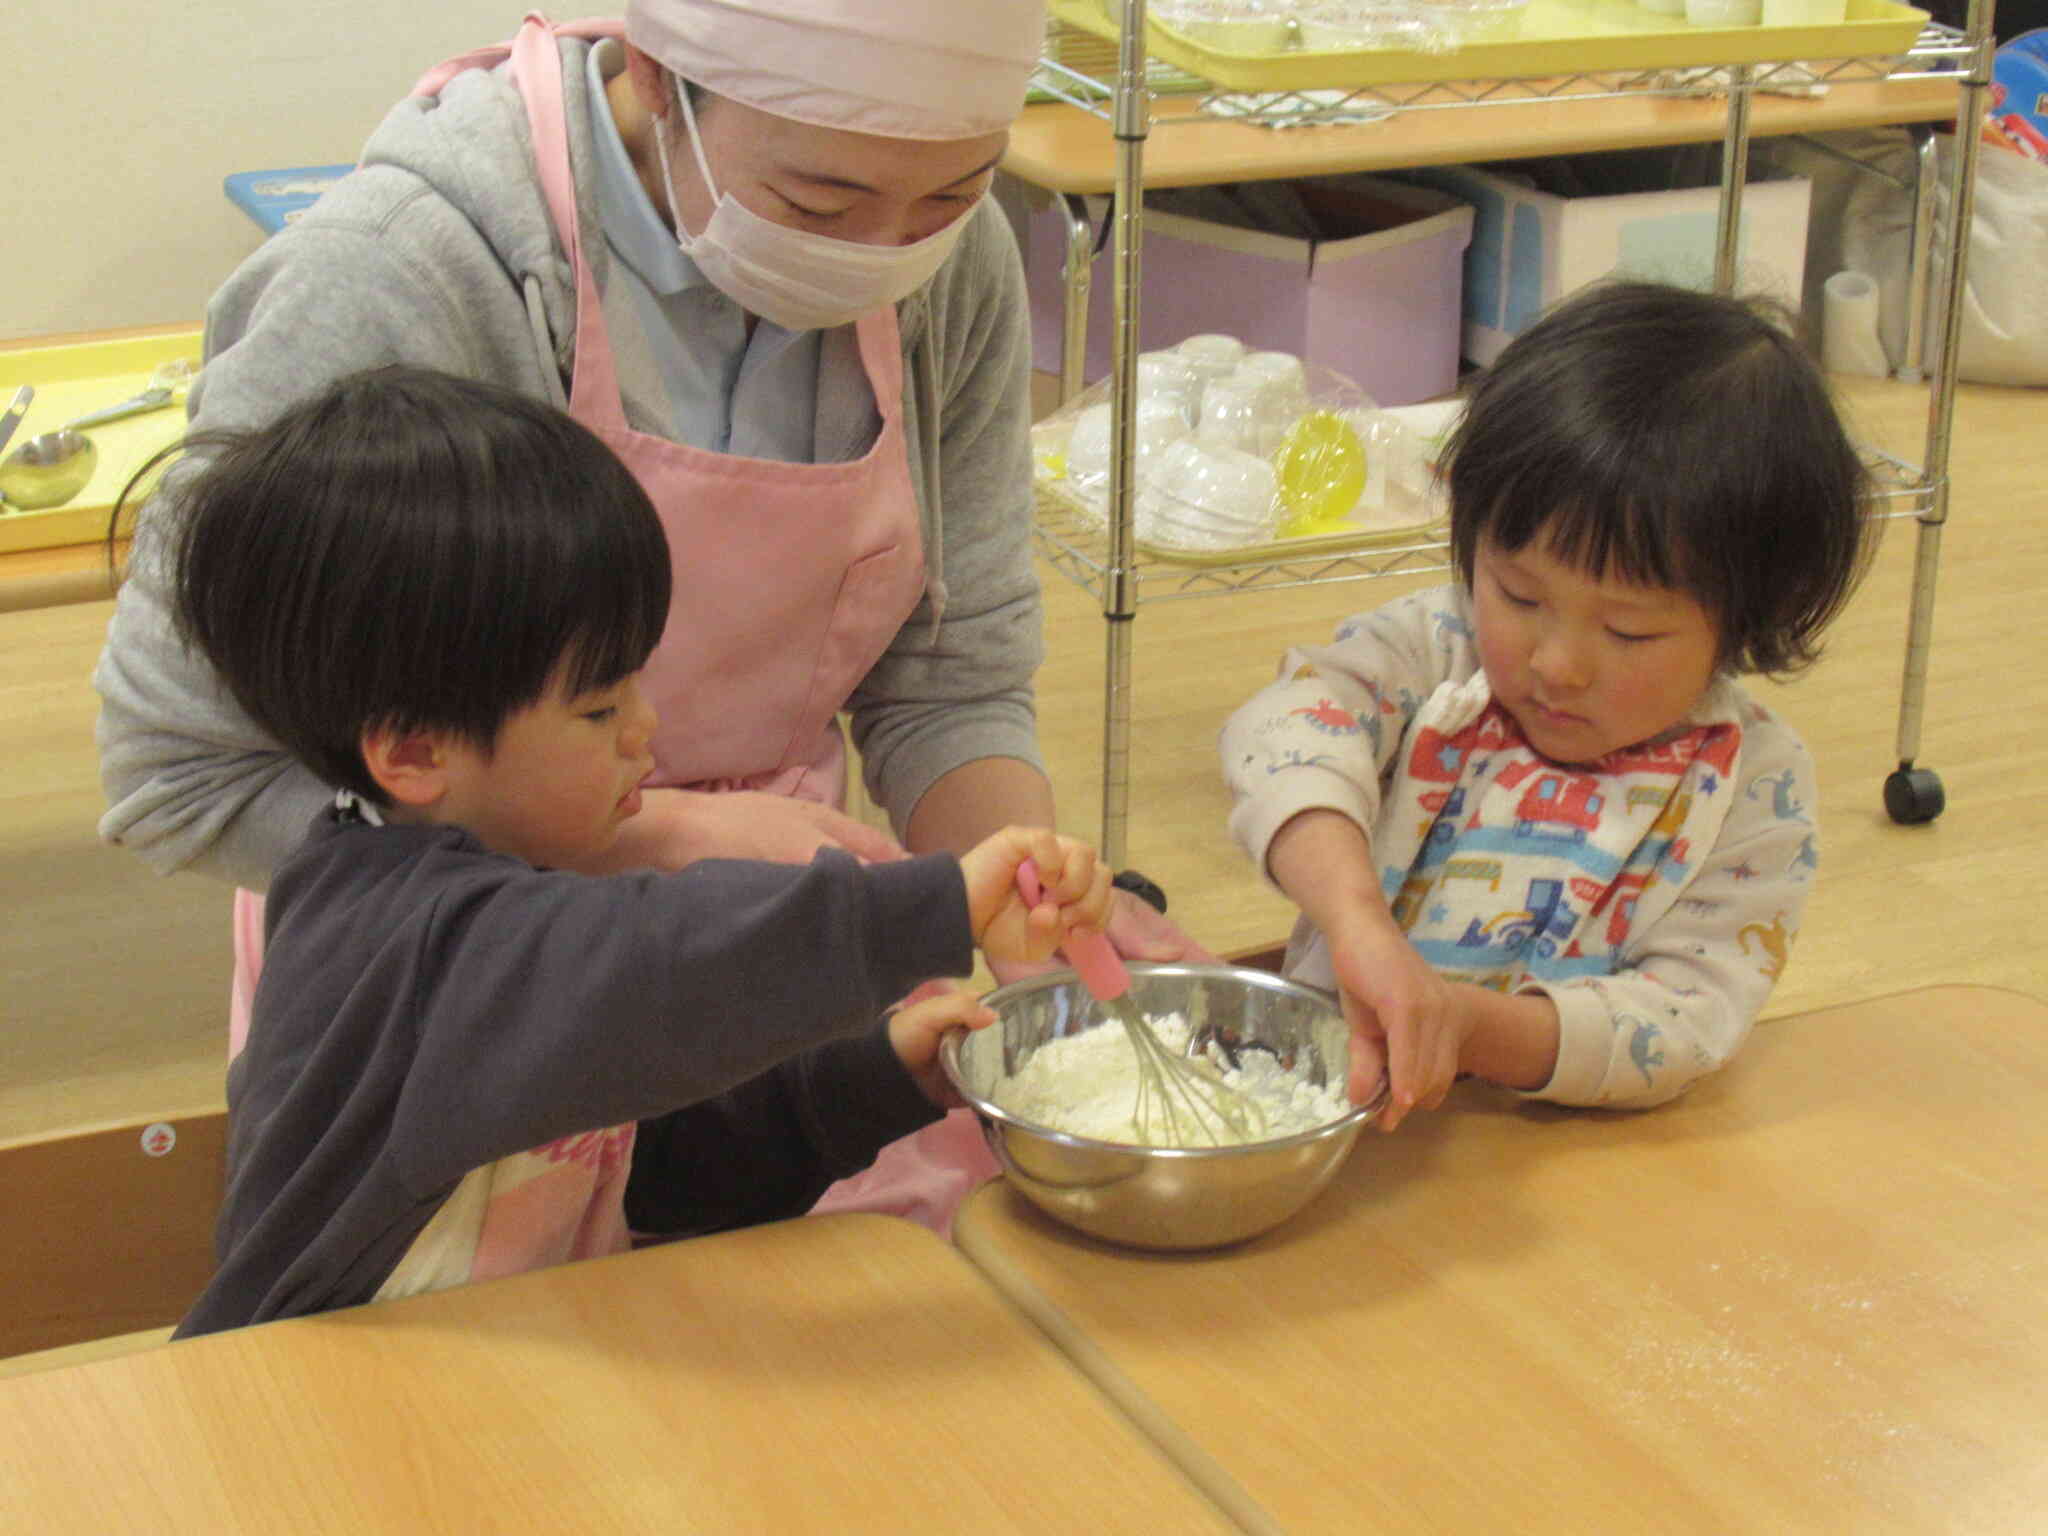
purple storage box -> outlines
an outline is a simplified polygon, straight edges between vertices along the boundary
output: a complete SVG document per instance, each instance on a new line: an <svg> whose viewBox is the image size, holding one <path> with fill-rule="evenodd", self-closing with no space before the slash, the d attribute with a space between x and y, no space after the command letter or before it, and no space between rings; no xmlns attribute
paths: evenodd
<svg viewBox="0 0 2048 1536"><path fill-rule="evenodd" d="M1442 397L1456 387L1462 327L1463 254L1474 227L1472 207L1444 192L1361 176L1294 181L1272 189L1267 203L1290 214L1275 221L1315 232L1291 234L1166 211L1148 197L1140 265L1139 346L1143 351L1170 347L1191 334L1221 331L1255 348L1288 352L1354 380L1382 406L1402 405ZM1062 364L1067 224L1063 203L1057 201L1030 216L1025 249L1035 368L1058 374ZM1113 265L1107 242L1090 270L1085 382L1105 377L1110 366ZM1099 228L1107 199L1090 198L1089 209ZM1243 216L1221 195L1206 205Z"/></svg>

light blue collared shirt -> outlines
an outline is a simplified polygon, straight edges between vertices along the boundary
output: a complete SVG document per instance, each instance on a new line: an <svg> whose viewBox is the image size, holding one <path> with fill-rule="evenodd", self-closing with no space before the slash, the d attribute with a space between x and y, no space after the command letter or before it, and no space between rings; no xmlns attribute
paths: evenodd
<svg viewBox="0 0 2048 1536"><path fill-rule="evenodd" d="M609 39L590 48L588 64L597 201L605 237L615 259L610 282L622 286L630 304L605 306L623 379L633 373L627 354L635 349L652 359L668 399L669 437L703 449L787 462L807 463L853 457L865 451L879 420L851 332L790 331L760 318L749 337L742 308L713 285L682 250L634 171L608 106L605 83L625 66L621 44ZM817 403L822 391L840 400L866 400L865 431L822 449L817 441ZM638 318L638 338L618 335L622 313Z"/></svg>

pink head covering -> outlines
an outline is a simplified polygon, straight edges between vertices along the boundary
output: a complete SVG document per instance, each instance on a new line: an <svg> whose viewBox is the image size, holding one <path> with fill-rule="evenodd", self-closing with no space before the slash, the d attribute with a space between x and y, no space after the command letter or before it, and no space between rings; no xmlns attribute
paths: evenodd
<svg viewBox="0 0 2048 1536"><path fill-rule="evenodd" d="M626 39L682 78L770 113L828 127L912 139L939 140L978 136L1008 128L1023 104L1026 85L1043 48L1044 0L628 0L624 17Z"/></svg>

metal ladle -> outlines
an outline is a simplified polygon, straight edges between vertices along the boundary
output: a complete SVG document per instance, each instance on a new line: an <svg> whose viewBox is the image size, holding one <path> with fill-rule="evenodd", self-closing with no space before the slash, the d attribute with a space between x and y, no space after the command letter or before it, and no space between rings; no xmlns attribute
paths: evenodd
<svg viewBox="0 0 2048 1536"><path fill-rule="evenodd" d="M97 464L97 450L90 437L68 426L27 439L0 464L0 493L10 508L33 511L59 506L73 497L90 481Z"/></svg>
<svg viewBox="0 0 2048 1536"><path fill-rule="evenodd" d="M170 406L180 399L194 373L193 364L179 359L154 370L144 390L131 398L77 418L56 429L27 439L0 463L0 496L11 510L42 510L62 505L86 486L97 467L97 448L83 429Z"/></svg>

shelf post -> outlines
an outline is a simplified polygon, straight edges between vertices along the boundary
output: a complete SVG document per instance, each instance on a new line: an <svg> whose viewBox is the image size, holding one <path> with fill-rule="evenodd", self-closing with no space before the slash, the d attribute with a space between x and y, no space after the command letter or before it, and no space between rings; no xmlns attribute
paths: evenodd
<svg viewBox="0 0 2048 1536"><path fill-rule="evenodd" d="M1143 207L1142 156L1150 122L1150 99L1146 73L1145 0L1123 0L1112 129L1116 147L1116 181L1113 197L1113 297L1110 474L1107 516L1108 546L1103 591L1105 628L1104 735L1101 854L1115 867L1126 863L1133 621L1136 615L1136 575L1134 567L1134 499L1137 325Z"/></svg>
<svg viewBox="0 0 2048 1536"><path fill-rule="evenodd" d="M1728 108L1724 132L1722 173L1716 231L1714 287L1719 294L1733 293L1738 273L1743 195L1748 171L1752 77L1750 65L1736 65L1729 68Z"/></svg>
<svg viewBox="0 0 2048 1536"><path fill-rule="evenodd" d="M1974 191L1995 48L1993 0L1970 0L1965 30L1967 60L1963 70L1950 173L1947 227L1941 231L1945 260L1939 316L1929 315L1934 363L1931 372L1927 431L1922 473L1924 490L1920 512L1896 746L1900 769L1911 769L1919 753L1932 634L1932 621L1942 530L1947 519L1950 487L1948 468L1957 381L1960 330L1965 300L1966 262L1974 213Z"/></svg>

